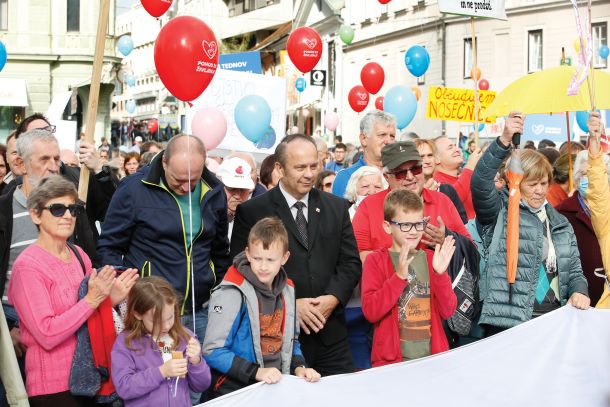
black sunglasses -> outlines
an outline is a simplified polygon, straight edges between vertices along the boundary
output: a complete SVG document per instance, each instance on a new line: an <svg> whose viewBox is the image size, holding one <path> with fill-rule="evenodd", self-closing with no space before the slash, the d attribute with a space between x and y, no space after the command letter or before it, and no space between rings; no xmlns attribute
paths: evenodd
<svg viewBox="0 0 610 407"><path fill-rule="evenodd" d="M390 224L398 226L401 232L408 232L412 230L415 226L415 230L420 232L425 230L428 222L424 221L418 222L406 222L400 223L402 222L389 221Z"/></svg>
<svg viewBox="0 0 610 407"><path fill-rule="evenodd" d="M423 169L423 167L420 163L419 165L415 165L409 168L403 169L397 171L389 172L388 173L393 175L397 180L404 180L407 176L408 173L411 172L412 176L416 176L422 173Z"/></svg>
<svg viewBox="0 0 610 407"><path fill-rule="evenodd" d="M67 206L63 204L56 203L43 208L49 210L52 216L57 217L63 217L66 211L69 210L71 217L77 217L84 209L84 205L80 204L71 204Z"/></svg>

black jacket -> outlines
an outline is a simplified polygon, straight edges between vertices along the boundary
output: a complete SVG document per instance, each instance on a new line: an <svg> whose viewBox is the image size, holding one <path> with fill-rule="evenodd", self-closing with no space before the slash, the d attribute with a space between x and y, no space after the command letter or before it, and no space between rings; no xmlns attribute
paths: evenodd
<svg viewBox="0 0 610 407"><path fill-rule="evenodd" d="M329 294L334 295L340 302L327 321L325 327L317 334L324 345L331 345L347 337L344 308L360 278L362 267L348 211L348 201L313 188L309 193L308 214L308 234L309 248L305 247L300 238L295 220L278 185L266 193L239 205L236 212L231 241L231 258L245 249L250 228L260 219L271 216L278 217L282 220L288 232L290 256L285 266L286 272L295 284L296 298L309 298Z"/></svg>

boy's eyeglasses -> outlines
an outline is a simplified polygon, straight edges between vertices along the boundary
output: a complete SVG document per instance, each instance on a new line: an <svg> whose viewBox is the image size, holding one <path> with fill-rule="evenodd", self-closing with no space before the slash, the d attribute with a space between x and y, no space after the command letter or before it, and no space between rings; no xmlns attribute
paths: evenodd
<svg viewBox="0 0 610 407"><path fill-rule="evenodd" d="M404 180L407 176L408 173L411 172L412 176L416 176L422 173L424 167L420 164L413 166L409 168L403 169L397 171L391 172L388 173L391 174L398 180Z"/></svg>
<svg viewBox="0 0 610 407"><path fill-rule="evenodd" d="M80 204L71 204L67 206L63 204L56 203L43 208L49 210L52 216L57 217L63 217L66 211L69 210L71 217L77 217L84 209L84 205Z"/></svg>
<svg viewBox="0 0 610 407"><path fill-rule="evenodd" d="M390 221L388 222L392 225L398 226L401 232L410 232L414 227L416 231L417 231L421 232L425 230L428 222L427 221L413 222L400 222Z"/></svg>

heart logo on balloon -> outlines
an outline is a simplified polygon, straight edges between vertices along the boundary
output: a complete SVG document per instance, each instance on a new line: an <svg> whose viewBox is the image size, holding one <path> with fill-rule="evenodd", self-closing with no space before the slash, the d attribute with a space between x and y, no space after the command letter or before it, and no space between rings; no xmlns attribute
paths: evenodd
<svg viewBox="0 0 610 407"><path fill-rule="evenodd" d="M364 100L368 99L369 96L368 93L358 92L357 94L360 99L364 101Z"/></svg>
<svg viewBox="0 0 610 407"><path fill-rule="evenodd" d="M307 39L306 38L305 43L309 49L313 50L316 46L317 44L317 40L315 39Z"/></svg>
<svg viewBox="0 0 610 407"><path fill-rule="evenodd" d="M203 42L202 40L202 45L203 49L206 54L210 59L214 58L217 52L217 44L215 41L209 42L205 40Z"/></svg>

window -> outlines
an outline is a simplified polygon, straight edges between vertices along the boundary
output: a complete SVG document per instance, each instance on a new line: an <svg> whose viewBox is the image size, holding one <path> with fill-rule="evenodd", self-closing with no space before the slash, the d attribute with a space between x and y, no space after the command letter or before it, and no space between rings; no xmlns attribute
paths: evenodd
<svg viewBox="0 0 610 407"><path fill-rule="evenodd" d="M67 0L67 32L76 32L80 31L80 0Z"/></svg>
<svg viewBox="0 0 610 407"><path fill-rule="evenodd" d="M471 72L473 65L472 38L465 38L464 41L463 53L464 51L463 59L464 63L463 67L464 73L463 75L464 79L471 79ZM476 36L475 39L476 41Z"/></svg>
<svg viewBox="0 0 610 407"><path fill-rule="evenodd" d="M528 73L536 72L543 69L543 37L542 30L533 30L528 32Z"/></svg>
<svg viewBox="0 0 610 407"><path fill-rule="evenodd" d="M600 47L604 45L608 45L607 26L607 22L598 23L592 24L593 56L593 66L596 68L608 68L607 59L602 59L599 53Z"/></svg>
<svg viewBox="0 0 610 407"><path fill-rule="evenodd" d="M8 30L8 0L0 0L0 30Z"/></svg>

